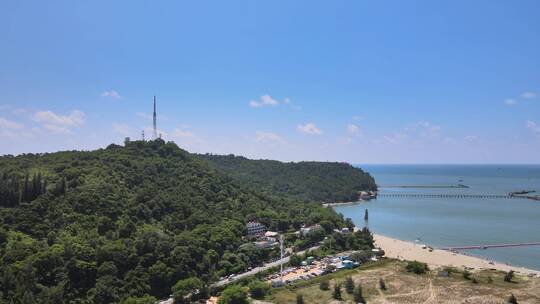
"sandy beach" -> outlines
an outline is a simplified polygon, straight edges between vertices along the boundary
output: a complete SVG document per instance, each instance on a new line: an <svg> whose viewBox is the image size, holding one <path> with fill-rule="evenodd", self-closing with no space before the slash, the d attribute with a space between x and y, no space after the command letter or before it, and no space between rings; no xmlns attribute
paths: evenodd
<svg viewBox="0 0 540 304"><path fill-rule="evenodd" d="M495 269L503 271L513 270L517 273L524 274L535 274L540 276L540 271L529 269L522 267L511 266L493 261L493 264L489 264L489 261L481 258L460 254L453 253L449 251L436 249L431 252L427 249L422 249L421 245L377 234L374 235L376 245L384 250L387 257L408 260L415 260L426 263L433 269L439 268L445 266L450 266L462 268L469 267L475 270L488 269Z"/></svg>

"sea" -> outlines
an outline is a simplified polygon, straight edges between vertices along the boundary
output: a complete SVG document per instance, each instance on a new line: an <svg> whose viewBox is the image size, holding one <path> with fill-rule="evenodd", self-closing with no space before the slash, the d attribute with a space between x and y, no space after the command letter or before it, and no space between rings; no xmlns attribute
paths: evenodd
<svg viewBox="0 0 540 304"><path fill-rule="evenodd" d="M436 247L454 247L497 244L540 242L540 201L526 199L428 198L380 198L351 205L333 207L336 211L351 219L359 227L366 226L375 233ZM540 165L357 165L374 177L381 193L450 194L498 194L503 195L516 191L537 191L531 194L540 194ZM540 246L530 246L466 250L460 252L516 266L540 270ZM448 186L464 184L469 188L425 188L425 186ZM369 215L368 221L363 220L366 208ZM414 186L407 189L401 186Z"/></svg>

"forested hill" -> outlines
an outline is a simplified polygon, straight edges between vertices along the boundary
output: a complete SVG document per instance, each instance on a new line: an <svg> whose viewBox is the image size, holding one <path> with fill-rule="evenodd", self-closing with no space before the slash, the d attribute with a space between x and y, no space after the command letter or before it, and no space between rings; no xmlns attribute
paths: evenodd
<svg viewBox="0 0 540 304"><path fill-rule="evenodd" d="M310 162L286 163L270 160L252 160L244 157L231 155L216 155L207 154L199 156L208 161L216 168L237 180L247 184L252 187L259 189L271 194L285 195L293 198L311 201L326 202L339 202L356 200L358 191L365 190L376 190L376 185L374 179L369 173L345 163L331 162Z"/></svg>
<svg viewBox="0 0 540 304"><path fill-rule="evenodd" d="M129 297L141 297L149 295L159 298L167 297L171 292L171 287L180 280L195 277L206 283L212 282L221 276L242 271L265 260L271 252L259 250L253 246L242 246L246 221L258 220L271 229L280 231L297 229L303 224L323 223L326 229L344 227L345 221L330 209L322 208L318 204L266 195L239 184L233 179L215 170L203 160L180 149L174 144L158 140L149 142L128 142L125 147L112 145L104 149L87 152L63 152L0 157L0 303L116 303Z"/></svg>

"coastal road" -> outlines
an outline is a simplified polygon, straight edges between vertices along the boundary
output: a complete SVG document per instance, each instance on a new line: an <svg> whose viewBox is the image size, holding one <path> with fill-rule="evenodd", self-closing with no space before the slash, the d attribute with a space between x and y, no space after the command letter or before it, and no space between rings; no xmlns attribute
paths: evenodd
<svg viewBox="0 0 540 304"><path fill-rule="evenodd" d="M272 262L264 264L263 266L257 267L251 270L237 275L231 279L225 279L217 282L211 285L211 287L217 287L224 286L228 284L232 283L238 280L258 273L280 265L280 263L288 263L290 259L290 255L282 259ZM160 304L172 304L174 301L173 297L168 299L157 302ZM302 251L295 253L299 255L306 253L304 252L317 249L321 246L315 246Z"/></svg>
<svg viewBox="0 0 540 304"><path fill-rule="evenodd" d="M290 259L290 255L282 259L272 262L264 264L263 266L257 267L249 271L239 274L235 276L231 279L225 279L217 282L212 285L214 287L218 287L223 286L229 284L246 277L254 275L258 273L280 265L282 263L288 263ZM314 246L302 251L296 253L297 255L301 255L308 251L317 249L321 246Z"/></svg>

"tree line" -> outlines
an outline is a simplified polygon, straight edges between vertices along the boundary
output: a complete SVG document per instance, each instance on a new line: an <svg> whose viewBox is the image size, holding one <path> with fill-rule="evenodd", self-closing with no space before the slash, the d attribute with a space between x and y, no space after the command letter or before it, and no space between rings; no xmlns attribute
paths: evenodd
<svg viewBox="0 0 540 304"><path fill-rule="evenodd" d="M231 176L236 180L256 189L262 190L271 195L279 195L307 201L332 202L355 201L358 197L358 191L377 190L374 179L370 174L347 163L331 162L293 162L287 163L271 160L252 160L241 156L204 154L198 156L207 161L215 168Z"/></svg>

